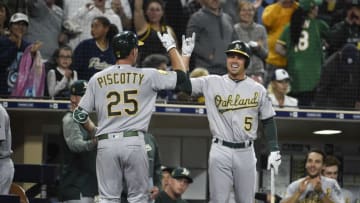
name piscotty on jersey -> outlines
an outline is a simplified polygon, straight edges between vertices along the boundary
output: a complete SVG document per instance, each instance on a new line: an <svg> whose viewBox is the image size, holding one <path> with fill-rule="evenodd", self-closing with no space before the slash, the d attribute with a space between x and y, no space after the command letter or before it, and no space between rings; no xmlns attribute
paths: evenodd
<svg viewBox="0 0 360 203"><path fill-rule="evenodd" d="M122 73L114 72L116 73L109 73L105 75L98 77L97 80L99 87L102 88L105 86L111 85L124 84L134 84L141 85L145 75L141 73L132 72L128 72Z"/></svg>
<svg viewBox="0 0 360 203"><path fill-rule="evenodd" d="M220 95L216 95L214 99L216 107L217 107L220 113L223 113L227 111L231 111L240 109L256 107L259 105L259 92L255 92L251 98L242 98L240 94L233 95L229 95L227 98L224 98Z"/></svg>
<svg viewBox="0 0 360 203"><path fill-rule="evenodd" d="M113 65L97 73L89 80L87 89L79 104L86 112L92 112L94 109L98 118L98 127L95 135L127 131L140 131L147 132L149 123L153 112L158 91L165 89L174 89L176 85L177 75L175 71L160 71L153 68L138 68L128 65Z"/></svg>

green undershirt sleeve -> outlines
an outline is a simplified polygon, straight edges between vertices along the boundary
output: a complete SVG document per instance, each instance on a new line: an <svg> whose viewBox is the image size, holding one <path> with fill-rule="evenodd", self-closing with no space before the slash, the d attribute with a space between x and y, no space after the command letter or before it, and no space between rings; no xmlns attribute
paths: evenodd
<svg viewBox="0 0 360 203"><path fill-rule="evenodd" d="M275 121L273 117L271 117L271 118L263 120L261 120L264 128L264 132L267 139L269 149L271 150L269 151L277 151L279 150L277 134L277 130Z"/></svg>

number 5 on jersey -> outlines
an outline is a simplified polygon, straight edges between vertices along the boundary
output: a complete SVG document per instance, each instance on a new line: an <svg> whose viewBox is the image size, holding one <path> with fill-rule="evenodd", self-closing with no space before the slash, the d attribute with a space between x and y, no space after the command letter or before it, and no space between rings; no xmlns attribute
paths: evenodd
<svg viewBox="0 0 360 203"><path fill-rule="evenodd" d="M246 116L244 120L244 128L246 131L250 131L252 127L252 125L253 117L247 116Z"/></svg>

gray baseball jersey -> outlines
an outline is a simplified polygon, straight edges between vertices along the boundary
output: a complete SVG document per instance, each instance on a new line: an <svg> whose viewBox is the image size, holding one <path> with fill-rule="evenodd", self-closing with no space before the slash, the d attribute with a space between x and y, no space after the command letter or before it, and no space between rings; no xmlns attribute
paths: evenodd
<svg viewBox="0 0 360 203"><path fill-rule="evenodd" d="M4 109L2 105L0 105L0 194L8 194L13 179L14 171L14 166L10 156L12 154L11 145L12 142L10 124L10 120L6 110Z"/></svg>
<svg viewBox="0 0 360 203"><path fill-rule="evenodd" d="M335 203L344 203L344 200L342 192L336 180L322 176L321 177L321 183L323 192ZM308 184L306 189L301 195L299 199L300 201L298 202L315 202L319 199L319 195L314 191L314 187L312 184ZM300 185L304 178L301 178L291 183L288 187L284 198L282 199L284 200L293 196L296 191L298 191Z"/></svg>
<svg viewBox="0 0 360 203"><path fill-rule="evenodd" d="M234 81L227 75L220 76L216 75L212 75L203 77L191 79L193 95L201 93L205 96L205 103L211 132L214 138L214 143L212 144L209 156L209 173L210 203L221 203L228 202L231 191L234 191L236 202L245 203L254 201L256 181L256 157L253 145L248 143L257 138L258 119L267 119L273 117L275 114L273 107L264 87L248 77L241 81ZM223 141L232 142L226 146Z"/></svg>
<svg viewBox="0 0 360 203"><path fill-rule="evenodd" d="M141 69L128 65L115 65L109 67L102 71L95 74L90 80L86 91L79 104L85 111L90 112L94 109L97 115L98 121L98 125L96 136L107 134L109 138L99 140L97 152L96 165L100 202L120 201L120 195L123 189L123 180L128 187L128 203L147 203L150 196L149 190L148 159L145 147L144 134L147 130L154 107L158 90L175 88L177 79L176 72L168 71L161 71L149 68ZM136 136L126 136L120 132L127 132L129 131L137 131Z"/></svg>
<svg viewBox="0 0 360 203"><path fill-rule="evenodd" d="M244 81L236 82L230 79L228 75L218 76L217 74L203 77L191 79L193 95L201 93L205 96L205 102L211 131L213 136L223 140L234 142L243 142L249 140L255 140L257 136L258 120L259 118L263 120L274 116L275 114L271 101L268 97L265 88L260 84L248 77Z"/></svg>
<svg viewBox="0 0 360 203"><path fill-rule="evenodd" d="M176 72L168 71L162 71L150 68L143 68L141 69L127 65L114 65L94 75L90 80L85 94L79 104L84 109L88 112L95 110L98 117L98 128L96 134L101 134L126 131L147 131L150 120L155 103L158 90L167 89L174 89L176 85Z"/></svg>

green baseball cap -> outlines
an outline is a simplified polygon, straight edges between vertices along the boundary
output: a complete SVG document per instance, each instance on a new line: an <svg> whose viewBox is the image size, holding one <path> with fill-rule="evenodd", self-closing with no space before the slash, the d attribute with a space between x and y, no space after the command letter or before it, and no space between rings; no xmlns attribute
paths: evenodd
<svg viewBox="0 0 360 203"><path fill-rule="evenodd" d="M179 167L177 168L176 168L171 172L171 176L176 179L184 178L188 180L190 182L188 183L192 183L193 181L193 180L190 175L190 171L187 168Z"/></svg>
<svg viewBox="0 0 360 203"><path fill-rule="evenodd" d="M75 81L71 86L70 89L70 93L71 95L82 96L84 95L87 87L87 81L83 80L79 80Z"/></svg>
<svg viewBox="0 0 360 203"><path fill-rule="evenodd" d="M299 5L303 10L308 11L315 6L321 5L322 4L322 0L300 0L299 3Z"/></svg>
<svg viewBox="0 0 360 203"><path fill-rule="evenodd" d="M172 172L174 168L172 167L162 165L161 167L161 171L163 172L167 172L171 173Z"/></svg>

